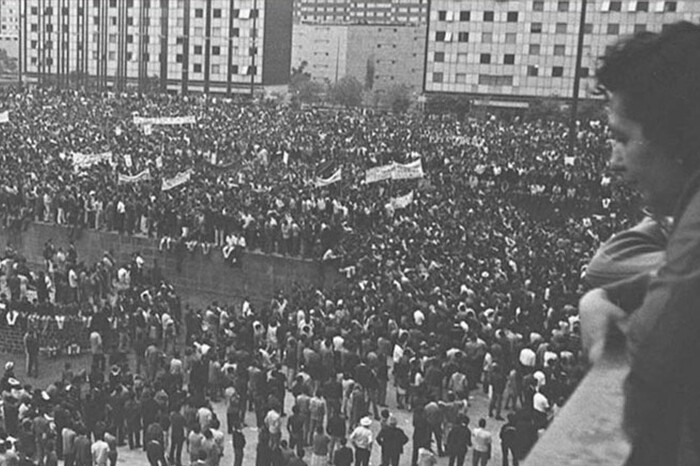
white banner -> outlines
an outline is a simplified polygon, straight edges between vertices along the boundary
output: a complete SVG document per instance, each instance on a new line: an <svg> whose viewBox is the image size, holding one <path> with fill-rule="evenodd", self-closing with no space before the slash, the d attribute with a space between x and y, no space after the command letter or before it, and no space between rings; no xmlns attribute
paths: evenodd
<svg viewBox="0 0 700 466"><path fill-rule="evenodd" d="M131 168L133 166L133 162L131 157L130 154L124 154L124 158L125 164L128 168Z"/></svg>
<svg viewBox="0 0 700 466"><path fill-rule="evenodd" d="M134 116L133 121L135 125L178 125L193 124L197 121L194 116L177 117L153 117L151 118Z"/></svg>
<svg viewBox="0 0 700 466"><path fill-rule="evenodd" d="M575 163L575 157L565 156L564 159L564 165L567 166L573 166Z"/></svg>
<svg viewBox="0 0 700 466"><path fill-rule="evenodd" d="M9 123L9 111L3 111L5 112L0 112L0 123Z"/></svg>
<svg viewBox="0 0 700 466"><path fill-rule="evenodd" d="M370 184L376 182L387 180L392 178L393 168L393 164L387 165L376 167L371 168L366 171L365 182L366 184Z"/></svg>
<svg viewBox="0 0 700 466"><path fill-rule="evenodd" d="M179 173L172 178L162 180L162 191L167 191L174 188L186 183L190 180L193 170L191 169L186 170L186 171Z"/></svg>
<svg viewBox="0 0 700 466"><path fill-rule="evenodd" d="M423 178L424 174L422 167L422 161L419 159L413 162L405 164L391 163L393 164L370 168L366 172L365 179L365 183L368 184L389 179L397 180L404 179L410 179Z"/></svg>
<svg viewBox="0 0 700 466"><path fill-rule="evenodd" d="M406 164L394 164L392 175L392 179L396 180L403 179L410 179L423 178L424 175L422 167L422 162L420 159L413 162Z"/></svg>
<svg viewBox="0 0 700 466"><path fill-rule="evenodd" d="M72 156L73 164L76 170L87 168L103 161L112 162L112 151L102 153L98 154L91 154L73 153Z"/></svg>
<svg viewBox="0 0 700 466"><path fill-rule="evenodd" d="M342 168L338 168L331 176L325 179L317 177L315 183L316 187L323 187L328 186L337 182L342 179Z"/></svg>
<svg viewBox="0 0 700 466"><path fill-rule="evenodd" d="M134 183L142 181L147 181L151 179L150 169L146 168L146 169L139 173L135 175L126 175L119 173L118 178L118 184L123 184Z"/></svg>
<svg viewBox="0 0 700 466"><path fill-rule="evenodd" d="M405 208L413 202L414 197L414 193L413 191L403 196L391 198L390 203L392 207L396 210Z"/></svg>

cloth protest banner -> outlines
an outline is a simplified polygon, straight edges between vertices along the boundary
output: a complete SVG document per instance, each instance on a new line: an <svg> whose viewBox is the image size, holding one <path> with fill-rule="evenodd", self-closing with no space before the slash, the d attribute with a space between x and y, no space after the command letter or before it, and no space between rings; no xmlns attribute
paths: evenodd
<svg viewBox="0 0 700 466"><path fill-rule="evenodd" d="M118 184L125 184L134 183L138 182L151 180L151 176L150 169L146 167L146 169L139 173L135 175L126 175L119 172L118 179Z"/></svg>
<svg viewBox="0 0 700 466"><path fill-rule="evenodd" d="M315 181L315 187L323 187L328 186L337 182L342 179L342 168L338 168L331 176L327 178L323 178L317 177Z"/></svg>
<svg viewBox="0 0 700 466"><path fill-rule="evenodd" d="M162 179L162 191L167 191L174 188L186 183L190 180L193 171L191 168L183 172L178 173L173 177L169 179Z"/></svg>
<svg viewBox="0 0 700 466"><path fill-rule="evenodd" d="M370 168L366 171L365 178L365 183L370 184L376 182L387 180L392 178L394 164L393 164Z"/></svg>
<svg viewBox="0 0 700 466"><path fill-rule="evenodd" d="M153 126L150 124L144 124L143 127L144 135L149 136L151 135L153 130Z"/></svg>
<svg viewBox="0 0 700 466"><path fill-rule="evenodd" d="M390 203L392 207L396 210L405 208L413 202L414 196L414 191L402 196L391 198Z"/></svg>
<svg viewBox="0 0 700 466"><path fill-rule="evenodd" d="M76 170L88 168L93 165L94 165L103 161L112 162L112 151L97 154L93 154L73 153L72 156L73 164Z"/></svg>
<svg viewBox="0 0 700 466"><path fill-rule="evenodd" d="M197 122L194 116L174 117L150 117L152 118L133 116L133 123L136 125L178 125L193 124Z"/></svg>
<svg viewBox="0 0 700 466"><path fill-rule="evenodd" d="M3 111L5 112L0 112L0 124L3 123L9 123L9 111Z"/></svg>
<svg viewBox="0 0 700 466"><path fill-rule="evenodd" d="M424 175L422 167L422 162L420 159L413 162L406 164L393 164L392 179L396 180L403 179L410 179L423 178Z"/></svg>
<svg viewBox="0 0 700 466"><path fill-rule="evenodd" d="M125 164L128 168L131 168L133 166L133 162L130 154L124 154L124 158Z"/></svg>
<svg viewBox="0 0 700 466"><path fill-rule="evenodd" d="M156 166L159 170L160 169L163 167L163 158L162 156L158 156L156 159Z"/></svg>
<svg viewBox="0 0 700 466"><path fill-rule="evenodd" d="M564 165L567 166L573 166L575 163L575 157L564 156Z"/></svg>

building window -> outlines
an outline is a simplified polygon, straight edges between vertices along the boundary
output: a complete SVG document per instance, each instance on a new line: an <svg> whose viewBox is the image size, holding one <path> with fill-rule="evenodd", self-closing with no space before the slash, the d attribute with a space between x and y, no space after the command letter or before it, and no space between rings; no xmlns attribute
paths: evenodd
<svg viewBox="0 0 700 466"><path fill-rule="evenodd" d="M607 34L610 35L619 35L620 29L620 25L616 23L609 23L607 26Z"/></svg>
<svg viewBox="0 0 700 466"><path fill-rule="evenodd" d="M47 42L46 40L44 47L49 50L52 50L53 48L53 42L49 40Z"/></svg>
<svg viewBox="0 0 700 466"><path fill-rule="evenodd" d="M533 7L533 11L541 12L544 11L544 1L542 0L535 0L532 5Z"/></svg>
<svg viewBox="0 0 700 466"><path fill-rule="evenodd" d="M133 26L134 24L134 18L130 16L128 17L127 18L127 25L129 26Z"/></svg>
<svg viewBox="0 0 700 466"><path fill-rule="evenodd" d="M112 52L114 51L108 53L108 60L111 61L115 61L116 59L116 52Z"/></svg>
<svg viewBox="0 0 700 466"><path fill-rule="evenodd" d="M585 23L584 26L584 34L593 34L594 28L593 24L591 23Z"/></svg>
<svg viewBox="0 0 700 466"><path fill-rule="evenodd" d="M149 53L146 52L142 54L141 59L144 62L149 62L150 58Z"/></svg>
<svg viewBox="0 0 700 466"><path fill-rule="evenodd" d="M590 72L588 67L581 67L580 70L580 77L583 78L588 78Z"/></svg>
<svg viewBox="0 0 700 466"><path fill-rule="evenodd" d="M67 7L62 7L61 11L64 16L68 15L69 13L69 8Z"/></svg>
<svg viewBox="0 0 700 466"><path fill-rule="evenodd" d="M38 60L37 59L36 57L32 57L30 61L31 61L31 65L37 65Z"/></svg>
<svg viewBox="0 0 700 466"><path fill-rule="evenodd" d="M110 19L112 25L115 26L117 25L117 17L115 16L111 16Z"/></svg>
<svg viewBox="0 0 700 466"><path fill-rule="evenodd" d="M482 35L482 43L492 43L493 41L493 34L490 32L483 32Z"/></svg>
<svg viewBox="0 0 700 466"><path fill-rule="evenodd" d="M557 11L562 12L567 12L569 11L570 3L568 0L561 0L558 2Z"/></svg>
<svg viewBox="0 0 700 466"><path fill-rule="evenodd" d="M447 11L443 10L440 10L438 13L438 20L441 21L446 21L447 15Z"/></svg>
<svg viewBox="0 0 700 466"><path fill-rule="evenodd" d="M494 20L494 11L485 11L483 15L483 21L486 22L493 22Z"/></svg>
<svg viewBox="0 0 700 466"><path fill-rule="evenodd" d="M183 63L183 55L181 54L177 54L176 57L176 63Z"/></svg>
<svg viewBox="0 0 700 466"><path fill-rule="evenodd" d="M93 17L93 23L94 25L98 25L100 24L100 20L98 16L94 16L96 17Z"/></svg>
<svg viewBox="0 0 700 466"><path fill-rule="evenodd" d="M30 44L31 49L37 49L38 44L37 40L31 40L31 46Z"/></svg>
<svg viewBox="0 0 700 466"><path fill-rule="evenodd" d="M460 10L460 15L459 20L463 22L471 21L470 20L470 11L462 10L461 12Z"/></svg>
<svg viewBox="0 0 700 466"><path fill-rule="evenodd" d="M212 64L211 67L211 73L214 74L219 74L220 72L220 65L218 64Z"/></svg>
<svg viewBox="0 0 700 466"><path fill-rule="evenodd" d="M46 60L46 65L50 67L53 65L53 58L51 57L47 57Z"/></svg>
<svg viewBox="0 0 700 466"><path fill-rule="evenodd" d="M213 10L213 18L221 18L222 16L222 11L220 8L216 8L214 9Z"/></svg>
<svg viewBox="0 0 700 466"><path fill-rule="evenodd" d="M212 46L212 55L220 55L220 46Z"/></svg>
<svg viewBox="0 0 700 466"><path fill-rule="evenodd" d="M184 37L180 36L176 38L176 44L180 45L184 44Z"/></svg>
<svg viewBox="0 0 700 466"><path fill-rule="evenodd" d="M527 76L533 77L537 77L539 73L539 69L537 65L529 65L527 69Z"/></svg>
<svg viewBox="0 0 700 466"><path fill-rule="evenodd" d="M538 22L535 22L531 24L531 28L530 32L533 33L542 33L542 23Z"/></svg>
<svg viewBox="0 0 700 466"><path fill-rule="evenodd" d="M77 12L78 16L83 16L84 14L84 8L82 7L78 7Z"/></svg>
<svg viewBox="0 0 700 466"><path fill-rule="evenodd" d="M132 34L128 34L126 38L126 42L129 43L133 43L134 39L134 36Z"/></svg>
<svg viewBox="0 0 700 466"><path fill-rule="evenodd" d="M491 60L491 55L488 53L483 53L481 54L480 55L480 64L490 64Z"/></svg>
<svg viewBox="0 0 700 466"><path fill-rule="evenodd" d="M197 73L201 73L202 71L202 65L198 63L194 63L196 64L193 64L193 72Z"/></svg>
<svg viewBox="0 0 700 466"><path fill-rule="evenodd" d="M512 11L507 13L507 22L518 22L518 12L516 11Z"/></svg>
<svg viewBox="0 0 700 466"><path fill-rule="evenodd" d="M517 41L517 34L515 33L506 33L505 40L506 43L509 44L515 44Z"/></svg>
<svg viewBox="0 0 700 466"><path fill-rule="evenodd" d="M99 8L100 6L100 1L102 0L93 0L93 7L95 8Z"/></svg>
<svg viewBox="0 0 700 466"><path fill-rule="evenodd" d="M509 65L513 65L515 61L515 55L513 54L505 54L504 57L504 64Z"/></svg>
<svg viewBox="0 0 700 466"><path fill-rule="evenodd" d="M44 11L44 14L47 16L52 16L53 14L53 8L51 7L46 7Z"/></svg>
<svg viewBox="0 0 700 466"><path fill-rule="evenodd" d="M203 35L203 28L201 27L195 27L194 29L194 33L195 37L202 37Z"/></svg>
<svg viewBox="0 0 700 466"><path fill-rule="evenodd" d="M466 84L466 73L457 73L456 76L456 80L455 80L457 84Z"/></svg>
<svg viewBox="0 0 700 466"><path fill-rule="evenodd" d="M203 18L203 10L202 8L199 8L195 9L195 18Z"/></svg>
<svg viewBox="0 0 700 466"><path fill-rule="evenodd" d="M117 4L117 0L109 0L109 7L112 8L116 8Z"/></svg>
<svg viewBox="0 0 700 466"><path fill-rule="evenodd" d="M539 55L540 53L540 44L530 44L529 47L529 54L532 55Z"/></svg>
<svg viewBox="0 0 700 466"><path fill-rule="evenodd" d="M115 34L110 34L109 37L109 42L112 43L116 43L117 41L117 35Z"/></svg>
<svg viewBox="0 0 700 466"><path fill-rule="evenodd" d="M221 36L221 28L217 27L213 27L211 28L210 37L215 38L215 37L217 38Z"/></svg>
<svg viewBox="0 0 700 466"><path fill-rule="evenodd" d="M38 24L34 23L30 26L31 33L32 32L38 32Z"/></svg>
<svg viewBox="0 0 700 466"><path fill-rule="evenodd" d="M445 53L443 52L435 52L434 55L434 62L443 63L445 60Z"/></svg>
<svg viewBox="0 0 700 466"><path fill-rule="evenodd" d="M644 24L635 24L634 27L634 32L635 34L645 32L647 31L647 26Z"/></svg>
<svg viewBox="0 0 700 466"><path fill-rule="evenodd" d="M622 2L620 1L611 1L609 7L609 11L614 12L621 12L622 6Z"/></svg>
<svg viewBox="0 0 700 466"><path fill-rule="evenodd" d="M567 23L563 23L559 22L561 23L556 23L555 28L555 32L558 34L566 34L568 31L568 25Z"/></svg>
<svg viewBox="0 0 700 466"><path fill-rule="evenodd" d="M48 33L52 33L53 31L53 24L47 24L46 27L46 32Z"/></svg>
<svg viewBox="0 0 700 466"><path fill-rule="evenodd" d="M133 8L134 4L134 0L127 0L127 8Z"/></svg>
<svg viewBox="0 0 700 466"><path fill-rule="evenodd" d="M677 2L675 1L665 1L664 6L664 12L676 12L677 10Z"/></svg>
<svg viewBox="0 0 700 466"><path fill-rule="evenodd" d="M126 53L126 60L128 61L132 61L133 59L133 52L130 52L130 51Z"/></svg>
<svg viewBox="0 0 700 466"><path fill-rule="evenodd" d="M32 15L38 15L38 7L31 7L31 9L30 10Z"/></svg>
<svg viewBox="0 0 700 466"><path fill-rule="evenodd" d="M432 81L435 83L442 83L443 81L443 73L441 72L433 72L432 79L433 77Z"/></svg>
<svg viewBox="0 0 700 466"><path fill-rule="evenodd" d="M457 63L460 64L466 64L468 59L468 54L465 52L461 52L457 54Z"/></svg>
<svg viewBox="0 0 700 466"><path fill-rule="evenodd" d="M238 37L240 36L240 32L239 28L233 28L233 29L231 33L231 37Z"/></svg>
<svg viewBox="0 0 700 466"><path fill-rule="evenodd" d="M231 65L230 74L238 74L239 67L237 66L239 65Z"/></svg>
<svg viewBox="0 0 700 466"><path fill-rule="evenodd" d="M248 67L248 75L256 75L257 73L257 66L252 66Z"/></svg>
<svg viewBox="0 0 700 466"><path fill-rule="evenodd" d="M445 31L436 31L435 40L438 42L444 42L446 34Z"/></svg>
<svg viewBox="0 0 700 466"><path fill-rule="evenodd" d="M142 38L142 43L146 44L150 43L150 36L148 35L143 35Z"/></svg>
<svg viewBox="0 0 700 466"><path fill-rule="evenodd" d="M194 48L194 54L197 55L201 55L202 53L202 46L200 45L195 45Z"/></svg>
<svg viewBox="0 0 700 466"><path fill-rule="evenodd" d="M647 1L638 1L636 5L636 10L634 11L641 12L648 12L649 8L649 2Z"/></svg>
<svg viewBox="0 0 700 466"><path fill-rule="evenodd" d="M467 32L459 32L458 35L458 42L468 42L469 40L469 33Z"/></svg>
<svg viewBox="0 0 700 466"><path fill-rule="evenodd" d="M557 56L564 56L565 54L565 45L559 44L554 46L554 55Z"/></svg>
<svg viewBox="0 0 700 466"><path fill-rule="evenodd" d="M552 69L552 77L562 77L563 75L563 67L561 66L554 66Z"/></svg>

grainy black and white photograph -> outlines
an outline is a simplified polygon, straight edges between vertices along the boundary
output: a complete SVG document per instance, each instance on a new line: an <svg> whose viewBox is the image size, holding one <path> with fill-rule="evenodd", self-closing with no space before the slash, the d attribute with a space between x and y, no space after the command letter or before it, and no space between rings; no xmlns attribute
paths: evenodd
<svg viewBox="0 0 700 466"><path fill-rule="evenodd" d="M700 465L700 72L700 0L0 0L0 466L689 466Z"/></svg>

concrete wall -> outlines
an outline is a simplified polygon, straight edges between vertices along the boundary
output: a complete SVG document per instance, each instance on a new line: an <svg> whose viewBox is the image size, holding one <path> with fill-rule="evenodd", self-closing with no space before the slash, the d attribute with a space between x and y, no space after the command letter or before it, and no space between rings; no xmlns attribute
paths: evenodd
<svg viewBox="0 0 700 466"><path fill-rule="evenodd" d="M127 262L133 252L140 252L149 268L157 260L165 277L173 284L185 303L190 303L195 306L205 305L214 300L227 303L240 303L246 296L256 305L267 303L273 294L280 289L290 289L295 282L330 288L341 279L336 266L300 259L255 253L244 253L240 267L232 268L224 262L220 249L211 249L209 255L203 255L199 248L194 253L186 252L181 272L177 272L175 254L171 251L158 251L158 241L149 238L128 236L89 230L84 230L77 235L75 242L78 253L78 260L90 264L100 259L106 250L111 250L119 263ZM68 246L70 229L54 225L40 224L31 224L27 230L19 233L12 233L7 230L0 231L0 248L9 245L26 257L29 263L38 266L43 264L43 248L46 241L52 239L56 247Z"/></svg>

